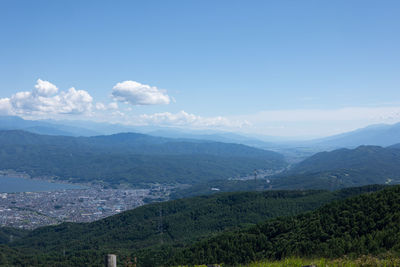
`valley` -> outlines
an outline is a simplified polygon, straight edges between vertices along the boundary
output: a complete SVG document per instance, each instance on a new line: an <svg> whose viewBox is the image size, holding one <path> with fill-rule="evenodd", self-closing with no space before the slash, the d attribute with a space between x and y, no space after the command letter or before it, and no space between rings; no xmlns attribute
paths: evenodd
<svg viewBox="0 0 400 267"><path fill-rule="evenodd" d="M0 264L45 266L49 264L64 266L101 265L100 261L106 253L118 253L120 265L136 256L139 266L170 266L200 264L218 262L230 266L255 262L278 262L284 258L302 255L330 259L341 257L349 252L355 257L379 253L364 242L351 244L343 250L334 250L332 246L343 241L341 236L330 237L334 230L322 228L324 232L313 228L305 234L303 230L314 225L315 219L326 215L323 209L347 209L346 202L356 198L368 199L380 194L397 198L396 184L400 183L400 151L395 143L388 147L365 145L354 148L344 148L316 153L296 163L289 160L279 153L245 145L201 140L176 139L135 133L125 133L106 136L82 137L41 135L18 130L0 131L0 166L3 174L14 174L18 179L33 182L45 181L52 186L59 182L72 188L58 188L25 192L0 192L0 257ZM386 236L386 231L394 231L391 223L379 222ZM307 249L312 244L306 242L321 242L323 250ZM354 219L364 227L364 216ZM300 236L303 242L292 240L292 236ZM396 253L391 246L387 246L387 252ZM329 217L329 226L337 223ZM345 228L341 228L335 234L344 233ZM377 230L372 225L366 232ZM392 200L376 196L384 202ZM306 241L315 235L318 240ZM319 225L326 227L325 218Z"/></svg>

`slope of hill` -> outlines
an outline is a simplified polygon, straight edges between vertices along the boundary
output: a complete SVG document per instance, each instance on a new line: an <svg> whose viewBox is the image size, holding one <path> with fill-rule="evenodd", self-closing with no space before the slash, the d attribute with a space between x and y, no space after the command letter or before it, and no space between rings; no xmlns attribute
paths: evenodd
<svg viewBox="0 0 400 267"><path fill-rule="evenodd" d="M14 241L26 236L29 232L29 230L19 229L8 227L1 227L0 230L0 245L2 244L6 244Z"/></svg>
<svg viewBox="0 0 400 267"><path fill-rule="evenodd" d="M224 179L237 175L244 175L261 168L272 169L278 169L284 167L286 163L280 154L273 152L235 144L196 141L190 142L132 133L119 134L108 136L84 137L45 136L19 131L0 131L0 169L10 169L20 172L24 172L32 176L53 176L59 179L66 179L72 182L103 182L109 185L148 183L156 182L169 183L197 183L205 180Z"/></svg>
<svg viewBox="0 0 400 267"><path fill-rule="evenodd" d="M400 252L400 203L400 185L376 193L366 194L343 201L329 204L315 211L292 217L288 217L271 220L248 229L224 233L192 245L178 253L169 261L169 265L187 264L224 263L229 265L242 264L265 259L274 260L292 256L311 257L339 257L345 255L355 256L384 253L390 251Z"/></svg>
<svg viewBox="0 0 400 267"><path fill-rule="evenodd" d="M400 142L399 144L395 144L391 146L389 146L389 148L400 149Z"/></svg>
<svg viewBox="0 0 400 267"><path fill-rule="evenodd" d="M352 148L363 145L389 146L393 144L400 143L400 123L392 124L393 125L385 124L373 125L353 131L341 134L306 142L310 145L318 146L335 148L344 147Z"/></svg>
<svg viewBox="0 0 400 267"><path fill-rule="evenodd" d="M149 266L155 266L168 260L168 255L174 251L176 246L181 246L228 229L252 225L274 217L293 215L306 211L312 210L334 200L342 199L368 192L372 192L383 189L383 186L367 186L367 187L347 189L335 192L319 191L277 191L234 193L229 193L151 204L107 218L103 220L87 224L67 223L56 226L39 228L10 244L13 249L27 257L26 262L36 262L36 267L43 260L48 264L52 262L64 262L64 265L86 265L87 263L96 264L102 260L102 253L110 252L117 253L122 257L133 255L139 255L140 263Z"/></svg>
<svg viewBox="0 0 400 267"><path fill-rule="evenodd" d="M324 152L318 153L297 164L291 171L292 172L300 173L325 171L341 169L364 169L373 172L378 171L383 174L387 173L400 172L400 150L375 146L361 146L354 149L340 149L329 152Z"/></svg>
<svg viewBox="0 0 400 267"><path fill-rule="evenodd" d="M359 186L370 184L396 184L400 183L400 150L392 148L384 148L376 146L361 146L354 149L340 149L329 152L322 152L314 155L301 162L288 171L278 176L271 180L271 186L275 189L324 189L333 190L346 187Z"/></svg>

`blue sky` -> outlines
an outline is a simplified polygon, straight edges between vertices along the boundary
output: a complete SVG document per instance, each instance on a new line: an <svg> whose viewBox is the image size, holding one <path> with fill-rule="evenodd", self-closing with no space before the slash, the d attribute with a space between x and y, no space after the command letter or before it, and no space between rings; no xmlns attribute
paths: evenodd
<svg viewBox="0 0 400 267"><path fill-rule="evenodd" d="M231 1L28 1L2 0L0 5L0 112L32 119L52 118L61 119L87 119L137 125L156 125L189 128L214 129L270 135L308 137L334 134L376 123L394 123L400 121L400 1Z"/></svg>

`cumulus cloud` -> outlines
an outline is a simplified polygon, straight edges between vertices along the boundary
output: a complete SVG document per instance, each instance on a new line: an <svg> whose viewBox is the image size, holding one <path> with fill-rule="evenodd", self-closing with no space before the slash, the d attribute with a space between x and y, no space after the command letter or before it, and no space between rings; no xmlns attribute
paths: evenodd
<svg viewBox="0 0 400 267"><path fill-rule="evenodd" d="M214 117L204 117L193 114L188 113L184 111L181 111L177 113L164 112L162 113L157 113L149 115L148 114L144 114L140 116L141 121L147 124L157 125L176 126L185 126L201 128L212 127L220 127L233 128L242 127L249 124L247 121L231 120L225 117L220 116Z"/></svg>
<svg viewBox="0 0 400 267"><path fill-rule="evenodd" d="M83 90L77 90L73 87L66 91L58 92L58 88L50 82L39 79L36 84L35 87L31 92L27 91L19 92L13 95L9 98L0 99L0 112L4 112L1 110L8 110L8 114L25 115L44 115L67 114L78 114L91 113L93 99L89 93Z"/></svg>
<svg viewBox="0 0 400 267"><path fill-rule="evenodd" d="M55 94L58 92L58 88L53 84L47 81L44 81L40 79L38 79L36 84L35 87L34 93L35 93L41 96L50 96Z"/></svg>
<svg viewBox="0 0 400 267"><path fill-rule="evenodd" d="M82 90L76 90L76 89L72 87L66 92L62 92L59 97L60 99L60 104L61 104L58 110L59 113L68 114L79 114L86 113L91 111L93 99L90 94L86 91Z"/></svg>
<svg viewBox="0 0 400 267"><path fill-rule="evenodd" d="M171 102L171 98L167 95L165 91L159 90L158 88L143 84L133 81L123 81L125 82L118 83L113 87L112 91L112 95L114 99L121 102L125 102L129 103L133 105L147 105L168 104Z"/></svg>

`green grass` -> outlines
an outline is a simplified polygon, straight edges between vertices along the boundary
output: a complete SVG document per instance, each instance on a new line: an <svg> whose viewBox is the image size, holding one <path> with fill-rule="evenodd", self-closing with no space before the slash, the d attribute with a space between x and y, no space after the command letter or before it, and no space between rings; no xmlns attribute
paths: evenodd
<svg viewBox="0 0 400 267"><path fill-rule="evenodd" d="M277 261L268 261L258 262L247 265L238 265L241 267L301 267L305 266L328 267L360 267L358 266L367 267L393 267L400 266L400 257L396 257L393 255L387 255L383 257L364 256L354 259L346 258L346 257L338 259L326 259L322 258L318 259L287 258L283 260ZM194 265L194 267L207 267L207 265ZM185 266L178 266L181 267L187 267Z"/></svg>
<svg viewBox="0 0 400 267"><path fill-rule="evenodd" d="M368 266L372 267L374 266L385 267L400 266L400 257L388 256L383 258L371 256L363 256L356 259L343 258L337 259L323 259L325 258L317 259L313 259L289 258L279 261L267 261L254 263L247 265L239 265L242 267L300 267L309 265L313 266L322 267L349 267Z"/></svg>

